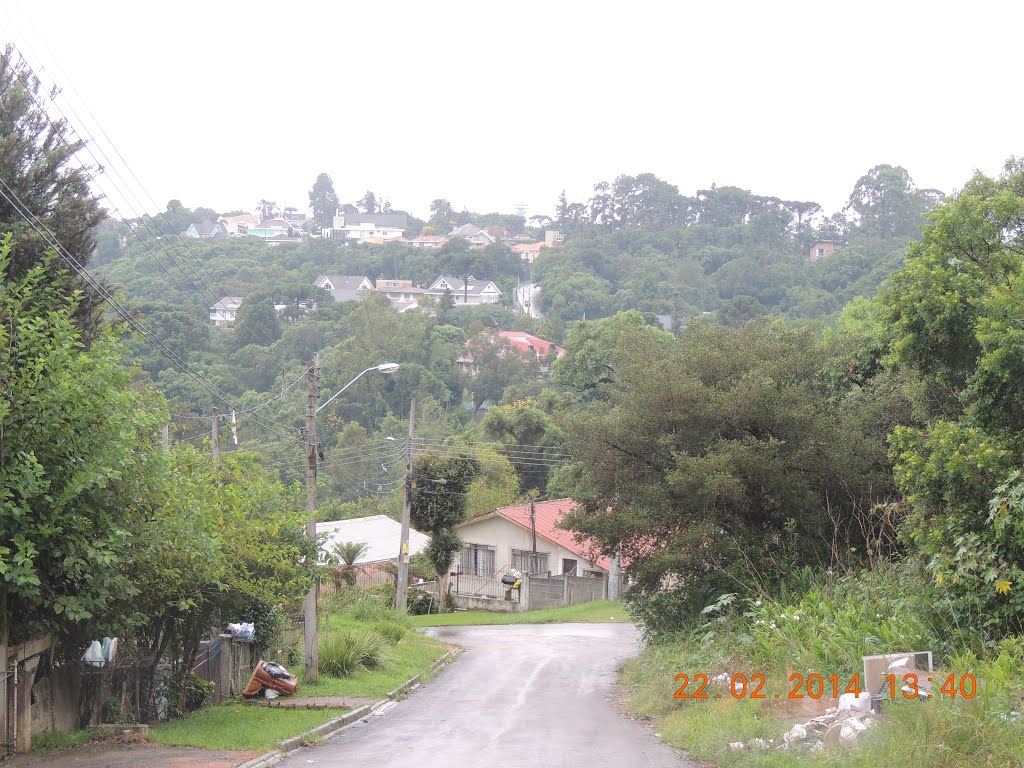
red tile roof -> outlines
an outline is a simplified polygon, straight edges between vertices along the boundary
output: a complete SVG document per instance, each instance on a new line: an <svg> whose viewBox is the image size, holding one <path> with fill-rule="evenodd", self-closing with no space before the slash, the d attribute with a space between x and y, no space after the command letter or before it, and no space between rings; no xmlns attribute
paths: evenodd
<svg viewBox="0 0 1024 768"><path fill-rule="evenodd" d="M507 340L511 346L523 353L532 353L538 357L543 359L548 357L553 347L556 357L561 357L565 354L565 350L551 342L521 331L500 331L499 336Z"/></svg>
<svg viewBox="0 0 1024 768"><path fill-rule="evenodd" d="M574 508L575 502L567 497L559 500L535 502L535 522L537 534L595 564L606 571L609 567L609 558L603 555L594 558L594 544L590 542L578 543L572 532L556 527L557 522L569 511ZM498 508L496 514L526 529L531 531L530 504L525 504Z"/></svg>

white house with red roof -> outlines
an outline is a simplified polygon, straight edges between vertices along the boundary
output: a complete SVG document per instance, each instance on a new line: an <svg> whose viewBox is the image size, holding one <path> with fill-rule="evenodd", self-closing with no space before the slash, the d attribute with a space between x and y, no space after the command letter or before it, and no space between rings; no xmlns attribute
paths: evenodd
<svg viewBox="0 0 1024 768"><path fill-rule="evenodd" d="M465 544L455 567L463 575L489 577L512 568L526 574L569 575L603 577L609 572L609 558L595 551L589 542L579 543L571 532L557 527L557 523L577 504L570 498L503 507L466 521L455 528Z"/></svg>
<svg viewBox="0 0 1024 768"><path fill-rule="evenodd" d="M521 331L499 331L498 336L505 339L511 347L517 350L525 356L533 355L542 362L559 358L565 355L566 350L551 342Z"/></svg>

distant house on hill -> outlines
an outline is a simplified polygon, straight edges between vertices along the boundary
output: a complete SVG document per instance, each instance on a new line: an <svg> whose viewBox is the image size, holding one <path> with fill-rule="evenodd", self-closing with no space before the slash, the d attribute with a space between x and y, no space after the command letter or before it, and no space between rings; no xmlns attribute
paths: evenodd
<svg viewBox="0 0 1024 768"><path fill-rule="evenodd" d="M255 227L259 222L259 218L252 214L241 214L234 216L222 217L219 222L225 229L229 237L247 235L250 227Z"/></svg>
<svg viewBox="0 0 1024 768"><path fill-rule="evenodd" d="M248 227L247 235L259 237L272 246L286 243L301 243L300 229L293 223L282 218L274 218L261 220L257 225Z"/></svg>
<svg viewBox="0 0 1024 768"><path fill-rule="evenodd" d="M415 248L440 248L448 242L448 237L425 235L421 235L407 241L408 246Z"/></svg>
<svg viewBox="0 0 1024 768"><path fill-rule="evenodd" d="M538 361L543 362L557 359L565 355L566 350L551 342L521 331L500 331L498 336L505 339L512 347L524 355L534 355Z"/></svg>
<svg viewBox="0 0 1024 768"><path fill-rule="evenodd" d="M485 232L495 239L496 242L505 242L514 240L514 236L505 226L495 225L484 227Z"/></svg>
<svg viewBox="0 0 1024 768"><path fill-rule="evenodd" d="M226 296L219 300L210 310L210 321L217 327L223 327L233 324L236 318L237 312L242 302L241 297L234 297Z"/></svg>
<svg viewBox="0 0 1024 768"><path fill-rule="evenodd" d="M532 264L536 259L542 249L549 246L543 242L538 242L534 243L513 244L512 248L522 259Z"/></svg>
<svg viewBox="0 0 1024 768"><path fill-rule="evenodd" d="M439 301L447 290L451 290L456 306L489 304L499 302L502 293L492 281L474 279L471 275L466 279L444 276L440 276L425 290L425 294Z"/></svg>
<svg viewBox="0 0 1024 768"><path fill-rule="evenodd" d="M331 237L358 242L373 240L387 241L403 237L404 232L408 225L408 218L406 214L389 214L345 213L334 217L334 225L331 231Z"/></svg>
<svg viewBox="0 0 1024 768"><path fill-rule="evenodd" d="M228 234L226 227L220 222L215 222L209 219L205 219L198 223L192 223L184 233L188 237L199 239L221 240L226 238Z"/></svg>
<svg viewBox="0 0 1024 768"><path fill-rule="evenodd" d="M486 231L472 224L466 224L452 230L448 237L458 237L467 240L471 245L478 246L484 246L492 244L497 241L496 238Z"/></svg>
<svg viewBox="0 0 1024 768"><path fill-rule="evenodd" d="M809 253L810 260L813 262L829 257L843 245L837 241L829 240L817 240L810 246Z"/></svg>
<svg viewBox="0 0 1024 768"><path fill-rule="evenodd" d="M510 349L526 359L536 360L540 365L541 371L548 371L551 362L565 355L566 350L551 342L521 331L502 331L495 334L489 334L490 339L500 338L506 341ZM477 361L471 352L474 340L470 339L465 342L463 350L455 362L464 373L474 376L478 373Z"/></svg>
<svg viewBox="0 0 1024 768"><path fill-rule="evenodd" d="M335 301L361 301L365 294L374 290L374 286L366 276L357 276L332 274L319 276L313 284L317 287L322 288L330 292Z"/></svg>
<svg viewBox="0 0 1024 768"><path fill-rule="evenodd" d="M380 278L376 281L375 290L386 295L396 309L401 312L417 307L420 300L425 293L425 289L414 285L411 280L401 280Z"/></svg>

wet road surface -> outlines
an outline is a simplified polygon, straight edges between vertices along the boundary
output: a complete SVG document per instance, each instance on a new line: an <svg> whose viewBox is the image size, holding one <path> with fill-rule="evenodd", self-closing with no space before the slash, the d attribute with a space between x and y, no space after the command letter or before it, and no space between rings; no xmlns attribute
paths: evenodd
<svg viewBox="0 0 1024 768"><path fill-rule="evenodd" d="M279 764L285 768L331 768L349 766L440 768L495 765L504 768L601 768L605 766L642 766L646 768L689 768L693 766L655 738L650 728L623 715L616 701L620 691L615 681L617 666L639 650L635 628L628 624L553 624L434 628L431 634L467 649L458 660L404 701L381 708L366 721L348 727L321 747L303 749Z"/></svg>

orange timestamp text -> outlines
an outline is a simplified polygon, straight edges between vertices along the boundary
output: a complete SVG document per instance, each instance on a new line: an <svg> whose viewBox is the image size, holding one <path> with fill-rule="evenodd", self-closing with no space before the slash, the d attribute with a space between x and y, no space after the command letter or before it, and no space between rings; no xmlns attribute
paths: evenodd
<svg viewBox="0 0 1024 768"><path fill-rule="evenodd" d="M675 682L680 685L674 694L674 698L699 700L725 697L715 686L709 691L709 683L722 683L732 698L766 699L770 696L765 692L766 680L762 673L754 673L748 676L741 673L713 678L703 673L696 673L692 678L683 672L675 676ZM899 677L892 674L885 676L880 694L888 692L891 698L896 698L900 695L907 699L940 695L954 698L958 695L966 699L973 698L977 690L975 675L965 674L959 677L949 674L934 694L932 684L939 681L929 676L922 678L912 672ZM819 699L826 695L837 699L843 692L858 696L865 692L860 681L860 675L854 675L848 679L835 674L826 677L816 673L805 675L795 673L789 676L789 690L785 698L794 699ZM781 694L776 694L771 698L781 698Z"/></svg>

